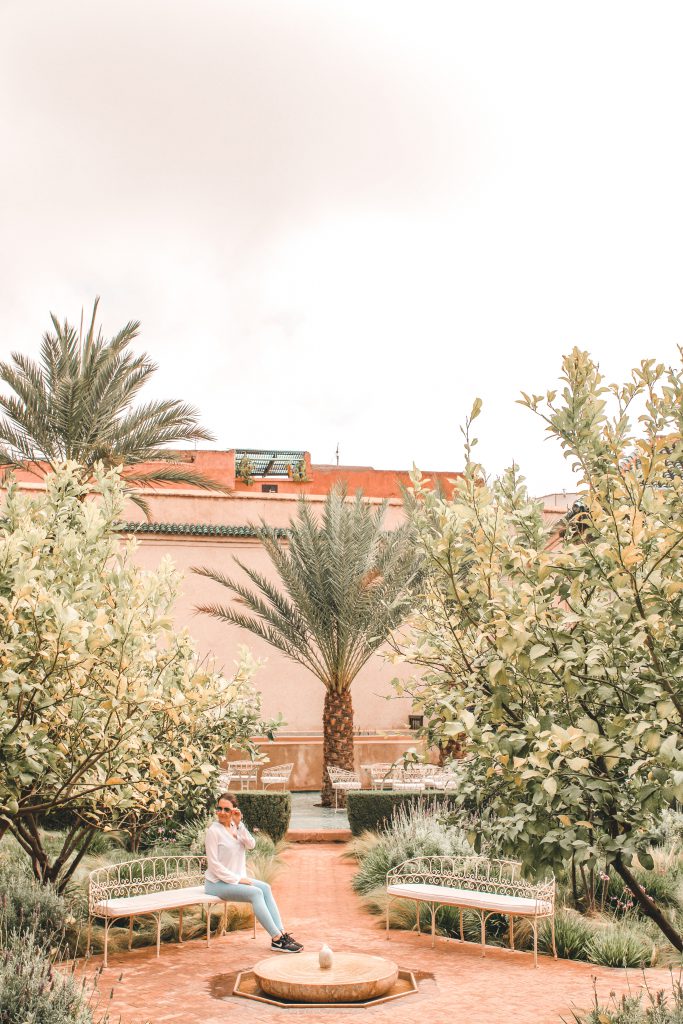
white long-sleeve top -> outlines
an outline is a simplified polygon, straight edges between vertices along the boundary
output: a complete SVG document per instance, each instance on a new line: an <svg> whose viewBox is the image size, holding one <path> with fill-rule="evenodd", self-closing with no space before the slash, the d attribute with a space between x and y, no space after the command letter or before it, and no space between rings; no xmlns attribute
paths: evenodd
<svg viewBox="0 0 683 1024"><path fill-rule="evenodd" d="M237 883L246 876L246 851L255 848L256 841L242 822L236 828L232 823L226 828L216 820L207 830L205 840L207 861L206 880L212 882L222 881L228 883Z"/></svg>

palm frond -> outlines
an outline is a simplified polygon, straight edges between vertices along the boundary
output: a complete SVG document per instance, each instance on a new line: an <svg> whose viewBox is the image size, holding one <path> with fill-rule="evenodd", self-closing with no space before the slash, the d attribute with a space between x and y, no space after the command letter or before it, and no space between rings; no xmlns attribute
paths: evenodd
<svg viewBox="0 0 683 1024"><path fill-rule="evenodd" d="M140 322L131 320L111 338L105 338L97 325L98 297L85 332L51 314L52 328L44 334L38 363L19 353L12 353L11 362L0 362L0 383L9 387L10 394L0 394L0 449L3 458L18 464L44 460L52 464L73 458L90 471L98 461L107 466L160 462L169 464L169 469L153 469L137 475L128 474L128 483L151 486L163 482L184 483L225 492L224 487L198 471L184 468L171 446L213 438L210 432L200 426L196 408L177 400L155 401L133 408L133 403L157 367L146 354L136 354L129 348L139 334Z"/></svg>
<svg viewBox="0 0 683 1024"><path fill-rule="evenodd" d="M217 491L223 493L230 493L232 489L182 462L176 462L167 457L165 464L157 468L139 472L131 468L123 468L122 477L127 483L132 483L138 486L148 486L152 487L156 484L168 483L185 484L193 485L203 489Z"/></svg>

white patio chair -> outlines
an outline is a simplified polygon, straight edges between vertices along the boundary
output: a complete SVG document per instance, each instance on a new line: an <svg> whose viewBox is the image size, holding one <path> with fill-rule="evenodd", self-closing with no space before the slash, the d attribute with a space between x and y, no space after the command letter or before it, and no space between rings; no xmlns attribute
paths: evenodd
<svg viewBox="0 0 683 1024"><path fill-rule="evenodd" d="M396 792L423 792L426 787L424 772L421 770L426 766L420 765L398 768L395 772L392 781L393 790Z"/></svg>
<svg viewBox="0 0 683 1024"><path fill-rule="evenodd" d="M258 776L259 763L246 760L228 762L228 763L219 776L220 785L222 789L229 789L234 780L240 784L240 788L244 790L249 790L251 783L257 784Z"/></svg>
<svg viewBox="0 0 683 1024"><path fill-rule="evenodd" d="M394 767L391 763L376 763L368 766L372 789L391 789L393 784L392 772Z"/></svg>
<svg viewBox="0 0 683 1024"><path fill-rule="evenodd" d="M425 779L426 785L432 788L445 791L451 789L455 789L459 781L459 777L453 772L438 766L432 766L434 770Z"/></svg>
<svg viewBox="0 0 683 1024"><path fill-rule="evenodd" d="M293 763L285 763L287 764L272 765L263 769L261 775L261 783L264 788L269 785L282 785L283 791L287 788L293 769Z"/></svg>
<svg viewBox="0 0 683 1024"><path fill-rule="evenodd" d="M335 794L335 811L339 810L338 803L338 796L339 792L347 792L351 790L360 790L362 786L360 779L357 773L333 766L328 766L327 770L329 779Z"/></svg>

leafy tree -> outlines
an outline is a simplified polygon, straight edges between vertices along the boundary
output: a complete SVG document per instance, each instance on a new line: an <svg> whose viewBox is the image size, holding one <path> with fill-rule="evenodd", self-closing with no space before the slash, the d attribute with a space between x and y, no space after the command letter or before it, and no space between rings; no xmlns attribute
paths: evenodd
<svg viewBox="0 0 683 1024"><path fill-rule="evenodd" d="M130 322L109 340L96 328L97 298L86 334L51 315L54 330L44 333L39 364L19 353L12 353L12 363L0 362L0 380L10 387L14 394L0 396L0 460L5 465L26 467L41 475L68 460L80 463L87 478L98 461L107 467L124 466L123 478L132 486L153 486L158 483L188 483L205 488L221 489L221 485L183 463L166 445L214 438L199 425L195 408L176 400L153 401L133 408L134 399L158 367L146 354L135 355L129 348L139 332L139 322ZM131 497L148 514L148 506L139 494ZM136 469L143 463L162 463L155 468Z"/></svg>
<svg viewBox="0 0 683 1024"><path fill-rule="evenodd" d="M257 533L280 579L272 584L264 575L235 559L256 590L209 567L195 568L196 572L226 587L253 614L246 614L229 605L203 604L199 610L257 635L314 674L324 685L322 804L330 805L333 795L326 770L328 765L353 770L353 714L351 686L359 671L407 614L417 567L414 546L407 525L389 532L382 529L386 503L372 507L359 494L349 502L345 488L338 485L328 494L319 523L307 499L300 498L296 517L288 528L286 542L281 541L276 531L263 523Z"/></svg>
<svg viewBox="0 0 683 1024"><path fill-rule="evenodd" d="M233 679L226 679L209 663L200 663L188 634L174 630L171 615L179 578L166 558L155 573L143 571L134 564L135 541L123 545L115 529L125 495L118 471L94 467L95 484L83 483L81 467L70 462L45 479L46 493L28 497L11 482L0 525L0 831L9 829L30 857L35 876L63 888L87 850L95 831L123 825L136 837L144 825L187 804L217 777L219 760L228 746L249 746L251 736L261 731L259 696L249 683L256 666L244 650ZM46 847L40 825L44 815L61 810L71 811L72 822L57 853Z"/></svg>
<svg viewBox="0 0 683 1024"><path fill-rule="evenodd" d="M515 466L500 478L489 481L473 458L469 420L466 429L466 471L449 502L436 495L416 475L413 522L427 565L423 599L404 656L426 669L412 689L428 717L428 731L435 738L466 737L471 756L462 797L480 805L483 832L500 850L521 858L529 871L569 863L585 877L603 858L621 877L645 912L681 951L683 939L636 879L631 866L636 856L645 868L653 866L649 848L662 808L683 797L683 664L683 480L681 476L683 393L681 370L643 362L624 386L607 386L588 354L575 350L563 360L563 391L523 397L522 403L540 416L580 474L581 503L557 536L544 523L540 505L530 500Z"/></svg>

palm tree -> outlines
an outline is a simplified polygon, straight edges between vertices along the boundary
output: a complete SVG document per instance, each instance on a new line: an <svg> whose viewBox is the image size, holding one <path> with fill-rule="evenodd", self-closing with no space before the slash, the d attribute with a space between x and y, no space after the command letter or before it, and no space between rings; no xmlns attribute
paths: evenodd
<svg viewBox="0 0 683 1024"><path fill-rule="evenodd" d="M208 604L200 606L197 610L254 633L314 674L324 685L322 804L329 806L333 795L326 770L328 765L353 770L353 708L350 688L359 671L407 615L418 567L408 525L389 531L381 529L387 503L372 507L359 492L353 501L347 501L346 488L339 484L328 494L319 523L307 499L300 497L296 516L286 532L286 542L264 522L256 531L279 577L279 586L238 559L234 559L254 586L254 590L209 567L197 567L194 571L226 587L253 614L245 614L228 605Z"/></svg>
<svg viewBox="0 0 683 1024"><path fill-rule="evenodd" d="M177 400L154 401L132 408L134 399L158 367L145 353L135 355L129 348L139 332L140 322L130 321L113 338L105 339L95 324L99 298L94 303L91 321L86 333L51 315L54 330L43 334L40 364L19 353L12 353L12 363L0 362L0 378L15 394L0 396L0 461L6 466L20 466L41 474L70 459L79 463L88 477L97 461L107 466L123 466L123 478L135 487L170 482L221 490L222 486L184 463L166 445L199 440L213 440L213 436L199 425L197 410ZM137 471L136 465L159 461L164 465ZM139 495L130 496L148 514L147 505Z"/></svg>

